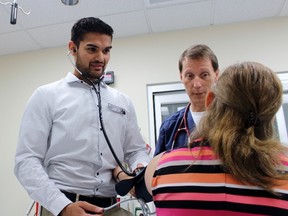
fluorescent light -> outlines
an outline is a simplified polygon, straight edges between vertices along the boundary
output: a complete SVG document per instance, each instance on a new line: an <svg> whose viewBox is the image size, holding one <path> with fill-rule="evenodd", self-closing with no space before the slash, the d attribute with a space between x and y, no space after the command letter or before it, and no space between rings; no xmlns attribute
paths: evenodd
<svg viewBox="0 0 288 216"><path fill-rule="evenodd" d="M61 0L64 5L73 6L77 4L78 4L79 0Z"/></svg>

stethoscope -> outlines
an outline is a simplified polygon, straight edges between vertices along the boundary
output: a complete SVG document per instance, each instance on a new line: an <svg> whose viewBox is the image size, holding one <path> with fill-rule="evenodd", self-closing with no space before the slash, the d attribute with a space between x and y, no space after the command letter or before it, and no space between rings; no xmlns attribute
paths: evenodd
<svg viewBox="0 0 288 216"><path fill-rule="evenodd" d="M125 168L123 166L116 154L112 146L108 136L105 129L103 121L102 108L101 98L100 91L100 85L104 78L103 74L98 80L94 82L92 81L81 72L72 61L69 56L69 59L74 66L76 70L80 73L82 77L90 83L97 96L98 104L98 108L100 125L106 141L108 144L110 150L114 158L121 169L125 173L129 176L133 176L134 177L137 175L143 174L140 169L138 172L130 172ZM147 216L156 214L156 212L151 212L148 206L142 199L134 198L130 198L118 202L108 207L103 208L104 212L109 210L115 207L120 205L120 204L125 202L135 200L136 202L137 200L140 205L144 216ZM36 201L33 201L28 210L26 213L26 216L30 215L34 205L35 205ZM68 54L69 55L71 51L69 51ZM97 86L99 88L96 88L96 84Z"/></svg>
<svg viewBox="0 0 288 216"><path fill-rule="evenodd" d="M191 102L190 104L189 102L185 109L184 114L177 130L173 138L173 140L172 145L170 150L172 150L174 148L175 142L180 132L184 131L186 133L187 137L187 141L189 144L190 140L190 134L187 122L187 116L190 109Z"/></svg>
<svg viewBox="0 0 288 216"><path fill-rule="evenodd" d="M100 125L101 126L104 137L113 156L117 163L121 169L125 173L129 176L136 176L141 170L136 169L136 172L131 172L126 169L122 164L115 152L113 148L109 138L106 132L103 121L102 109L102 105L100 91L100 85L104 78L104 75L103 75L98 79L94 82L91 80L83 73L78 69L76 65L72 60L70 56L70 55L72 51L71 49L67 54L68 58L70 62L81 76L91 85L96 94L98 102L98 109ZM97 86L99 88L96 88L96 84Z"/></svg>
<svg viewBox="0 0 288 216"><path fill-rule="evenodd" d="M98 82L97 80L96 82L98 89L96 89L94 82L93 82L85 76L82 73L82 75L85 79L89 81L89 82L92 86L96 94L98 102L98 110L100 125L102 129L103 134L110 150L114 158L121 169L125 173L129 176L136 176L137 172L130 172L123 166L115 152L113 148L109 138L106 132L103 121L102 109L102 105L100 91L100 85L103 80L104 76L100 77Z"/></svg>
<svg viewBox="0 0 288 216"><path fill-rule="evenodd" d="M112 146L108 136L105 129L103 121L102 108L101 96L100 91L101 87L100 86L103 81L104 75L103 75L98 79L94 82L91 80L76 67L76 64L71 60L70 55L71 51L69 51L67 55L70 61L79 74L91 85L96 94L98 102L98 109L100 125L101 126L104 137L113 156L119 166L123 172L129 176L130 176L134 177L142 175L142 180L145 170L145 169L138 168L133 172L128 171L122 164L115 152ZM131 199L124 200L117 202L113 205L104 209L104 211L106 211L114 207L119 205L120 203L133 200L137 200L139 203L143 212L144 216L147 216L156 214L156 212L151 212L149 208L145 202L140 198L129 198ZM96 87L97 84L97 89Z"/></svg>
<svg viewBox="0 0 288 216"><path fill-rule="evenodd" d="M92 86L97 96L98 102L98 109L100 125L102 129L103 134L110 150L114 158L121 169L121 170L129 176L133 176L134 177L138 175L142 175L145 174L141 171L145 169L138 169L137 168L135 172L130 172L125 168L124 167L117 156L112 146L108 136L105 129L103 121L102 108L101 98L100 91L100 85L103 80L104 76L103 75L95 82L92 81L88 78L85 75L81 74ZM104 212L109 210L119 205L124 202L134 200L138 201L141 207L143 215L146 216L153 215L157 213L155 212L151 212L147 204L140 198L131 198L129 199L120 201L108 207L104 208ZM96 83L96 84L98 88L97 89L94 83ZM77 68L75 67L78 72L79 72Z"/></svg>

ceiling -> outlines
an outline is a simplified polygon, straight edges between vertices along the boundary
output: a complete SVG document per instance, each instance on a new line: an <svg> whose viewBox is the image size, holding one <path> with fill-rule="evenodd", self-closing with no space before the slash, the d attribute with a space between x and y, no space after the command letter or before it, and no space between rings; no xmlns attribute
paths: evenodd
<svg viewBox="0 0 288 216"><path fill-rule="evenodd" d="M288 16L288 0L80 0L76 6L66 6L59 0L0 0L0 43L0 55L5 55L60 46L66 46L70 38L70 30L75 21L83 17L92 16L98 17L109 24L114 28L114 38L126 37L140 35L179 30L200 27L240 22L275 17ZM18 7L18 13L17 22L14 26L10 24L10 20L11 4L2 5L8 1L15 2L27 12L31 11L30 15L25 15Z"/></svg>

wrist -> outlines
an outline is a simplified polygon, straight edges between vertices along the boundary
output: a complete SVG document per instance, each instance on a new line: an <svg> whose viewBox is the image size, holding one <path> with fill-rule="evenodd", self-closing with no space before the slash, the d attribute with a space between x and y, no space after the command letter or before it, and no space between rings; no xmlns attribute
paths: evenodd
<svg viewBox="0 0 288 216"><path fill-rule="evenodd" d="M120 181L120 177L119 179L121 173L125 173L123 172L125 171L121 170L116 174L116 178L115 176L116 180Z"/></svg>
<svg viewBox="0 0 288 216"><path fill-rule="evenodd" d="M59 214L59 216L64 216L66 211L67 211L67 208L71 203L67 205L66 205Z"/></svg>

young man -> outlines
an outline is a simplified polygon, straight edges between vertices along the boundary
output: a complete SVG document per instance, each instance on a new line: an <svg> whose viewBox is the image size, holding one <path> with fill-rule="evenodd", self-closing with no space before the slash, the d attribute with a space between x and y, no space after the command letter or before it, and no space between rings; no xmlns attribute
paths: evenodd
<svg viewBox="0 0 288 216"><path fill-rule="evenodd" d="M32 199L41 204L46 215L75 216L79 215L102 214L104 209L98 207L108 207L116 202L115 180L112 175L112 170L118 165L108 145L109 142L121 162L125 162L134 170L139 164L146 165L150 159L146 152L145 143L138 129L135 111L131 101L128 96L106 85L103 81L103 75L110 58L110 52L112 45L113 29L101 20L93 17L81 19L75 23L72 29L68 55L74 56L75 68L73 73L68 73L65 78L50 84L39 87L33 94L28 103L20 126L19 141L16 152L15 163L15 174Z"/></svg>
<svg viewBox="0 0 288 216"><path fill-rule="evenodd" d="M190 47L183 52L179 60L179 64L180 78L190 99L190 103L186 107L176 112L166 119L165 119L161 125L158 139L154 155L156 155L167 150L180 147L187 146L189 140L189 136L192 130L196 127L205 111L205 98L207 93L216 81L219 75L219 69L217 57L211 49L207 45L199 44Z"/></svg>

